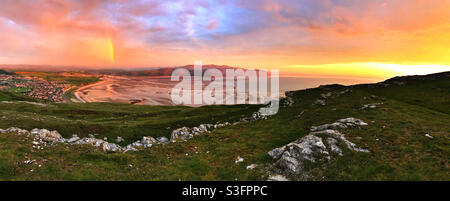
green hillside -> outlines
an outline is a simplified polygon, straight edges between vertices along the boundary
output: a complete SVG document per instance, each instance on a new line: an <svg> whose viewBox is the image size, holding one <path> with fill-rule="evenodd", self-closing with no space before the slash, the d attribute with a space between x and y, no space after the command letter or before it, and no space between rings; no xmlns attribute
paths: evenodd
<svg viewBox="0 0 450 201"><path fill-rule="evenodd" d="M267 152L273 149L287 144L308 134L311 127L332 122L342 118L355 117L367 122L368 126L355 129L345 129L346 137L353 142L369 150L371 153L357 153L345 149L342 157L335 157L331 161L309 164L306 170L312 174L311 180L450 180L449 150L450 124L450 72L433 75L395 78L378 84L347 86L333 85L291 92L288 99L282 99L279 113L265 120L228 126L196 137L186 142L158 145L135 152L119 153L105 153L91 146L59 144L39 150L32 149L32 139L13 134L0 134L0 180L265 180L269 177L270 166L273 162ZM19 100L23 102L0 102L0 128L6 129L13 126L25 129L42 128L59 131L63 136L97 134L97 138L115 139L118 135L125 139L124 145L146 136L170 136L171 130L185 126L197 126L202 123L233 122L258 110L259 105L210 106L197 108L161 106L144 106L103 103L73 104L52 104L38 105L22 101L33 101L24 97L7 92L0 92L0 101L14 101ZM251 164L258 164L252 171L245 168ZM368 104L377 104L376 108L363 108ZM237 156L244 158L243 162L235 163ZM323 99L325 104L315 104L318 99ZM27 160L36 160L30 164L23 163ZM320 96L328 93L332 94L324 98ZM430 134L433 138L425 137Z"/></svg>

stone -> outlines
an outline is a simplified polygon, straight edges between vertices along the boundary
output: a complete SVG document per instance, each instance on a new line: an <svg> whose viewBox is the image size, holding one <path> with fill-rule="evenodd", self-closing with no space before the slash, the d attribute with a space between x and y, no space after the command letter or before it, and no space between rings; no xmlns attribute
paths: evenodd
<svg viewBox="0 0 450 201"><path fill-rule="evenodd" d="M351 117L349 118L341 119L336 122L345 123L346 125L361 126L367 126L368 124L359 119L358 119Z"/></svg>
<svg viewBox="0 0 450 201"><path fill-rule="evenodd" d="M333 123L316 126L313 126L309 134L301 138L282 147L276 148L267 153L275 160L274 164L282 173L293 174L297 174L302 173L303 177L308 175L304 172L304 164L306 161L313 162L324 159L331 160L331 156L328 151L328 150L341 156L343 155L342 149L338 146L340 141L346 144L347 148L356 152L370 152L366 149L358 148L356 144L346 139L344 134L340 133L338 129L357 126L365 126L368 124L362 121L362 120L350 117L350 118L341 119ZM326 137L326 140L328 147L323 144L322 137Z"/></svg>
<svg viewBox="0 0 450 201"><path fill-rule="evenodd" d="M170 140L166 137L162 136L163 137L158 137L156 140L160 143L168 143L169 141Z"/></svg>
<svg viewBox="0 0 450 201"><path fill-rule="evenodd" d="M338 154L339 156L343 156L342 151L337 145L338 141L336 139L329 137L331 138L327 138L327 142L330 147L331 151Z"/></svg>
<svg viewBox="0 0 450 201"><path fill-rule="evenodd" d="M276 148L268 152L268 155L272 157L274 159L279 159L283 153L285 149L286 146L282 146L284 147Z"/></svg>
<svg viewBox="0 0 450 201"><path fill-rule="evenodd" d="M183 127L172 131L171 136L171 141L175 142L176 141L180 140L185 141L192 138L193 136L192 132L191 134L191 129L187 127Z"/></svg>
<svg viewBox="0 0 450 201"><path fill-rule="evenodd" d="M286 96L284 104L289 107L293 106L295 102L294 101L292 97L288 96Z"/></svg>
<svg viewBox="0 0 450 201"><path fill-rule="evenodd" d="M371 104L364 104L362 108L361 109L363 110L369 108L369 109L373 109L377 108L378 105L382 105L384 103L375 103Z"/></svg>
<svg viewBox="0 0 450 201"><path fill-rule="evenodd" d="M345 124L337 122L334 123L330 124L326 124L318 126L313 126L310 130L314 132L315 131L321 131L331 129L340 129L348 127Z"/></svg>
<svg viewBox="0 0 450 201"><path fill-rule="evenodd" d="M121 147L119 145L112 143L110 143L106 142L102 144L102 147L103 151L108 152L116 152L121 151Z"/></svg>
<svg viewBox="0 0 450 201"><path fill-rule="evenodd" d="M272 150L269 155L273 156L273 158L277 160L275 164L276 164L283 169L288 171L292 173L296 173L300 172L303 168L303 163L305 160L315 162L317 158L323 155L328 155L326 148L321 138L313 135L308 135L283 147ZM279 153L282 152L282 154Z"/></svg>
<svg viewBox="0 0 450 201"><path fill-rule="evenodd" d="M426 135L425 133L425 136L431 139L435 138L427 133Z"/></svg>
<svg viewBox="0 0 450 201"><path fill-rule="evenodd" d="M256 168L257 164L253 164L249 165L245 168L248 170L254 170L252 169Z"/></svg>
<svg viewBox="0 0 450 201"><path fill-rule="evenodd" d="M235 163L240 163L244 161L244 158L243 158L239 156L238 156L236 160L235 159Z"/></svg>
<svg viewBox="0 0 450 201"><path fill-rule="evenodd" d="M269 176L268 181L289 181L285 176L276 174L277 175L271 175Z"/></svg>
<svg viewBox="0 0 450 201"><path fill-rule="evenodd" d="M124 148L123 149L124 154L125 153L129 151L136 151L138 150L134 147L130 145L129 145Z"/></svg>
<svg viewBox="0 0 450 201"><path fill-rule="evenodd" d="M75 134L74 135L73 134L71 138L66 141L69 143L73 143L81 139Z"/></svg>
<svg viewBox="0 0 450 201"><path fill-rule="evenodd" d="M141 141L140 141L145 148L149 148L153 146L152 145L157 143L158 141L156 140L152 137L143 137Z"/></svg>
<svg viewBox="0 0 450 201"><path fill-rule="evenodd" d="M332 92L329 92L325 94L321 94L321 97L325 99L331 96L332 94Z"/></svg>
<svg viewBox="0 0 450 201"><path fill-rule="evenodd" d="M317 105L325 106L326 104L327 103L323 100L319 99L315 101L314 104Z"/></svg>
<svg viewBox="0 0 450 201"><path fill-rule="evenodd" d="M214 127L215 129L222 128L226 126L225 124L217 123L219 124L215 124Z"/></svg>
<svg viewBox="0 0 450 201"><path fill-rule="evenodd" d="M122 137L118 136L117 137L116 142L119 143L124 141L124 139Z"/></svg>
<svg viewBox="0 0 450 201"><path fill-rule="evenodd" d="M36 128L32 130L31 129L30 134L38 137L44 141L49 142L60 142L64 141L63 137L56 131L50 131L46 129L38 129Z"/></svg>

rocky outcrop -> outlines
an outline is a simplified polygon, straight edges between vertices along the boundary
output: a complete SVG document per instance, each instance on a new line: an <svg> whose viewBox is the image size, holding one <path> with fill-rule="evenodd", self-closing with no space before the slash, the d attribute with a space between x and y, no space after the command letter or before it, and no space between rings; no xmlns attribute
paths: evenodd
<svg viewBox="0 0 450 201"><path fill-rule="evenodd" d="M103 139L97 139L93 134L88 134L89 137L81 138L75 135L68 139L64 138L56 131L50 131L46 129L41 129L35 128L30 131L13 127L6 129L0 129L0 133L11 133L24 134L33 137L33 148L42 149L43 147L57 143L65 143L69 145L89 145L100 148L106 152L121 152L136 151L142 148L149 148L156 144L163 144L180 141L185 141L190 139L197 135L200 135L208 132L214 129L222 128L231 125L228 121L224 123L208 124L202 124L197 127L190 128L188 127L183 127L172 131L170 140L166 137L162 136L155 139L152 137L144 137L141 139L123 147L117 144L108 142L106 137ZM234 125L242 123L242 119L246 119L245 122L260 120L268 117L258 112L254 112L250 118L242 118L240 121L233 123ZM116 142L119 143L125 140L121 137L117 137Z"/></svg>
<svg viewBox="0 0 450 201"><path fill-rule="evenodd" d="M281 172L288 174L298 174L304 172L305 162L328 161L330 160L334 153L339 156L343 156L342 148L338 146L341 143L345 144L349 150L357 152L369 152L369 150L357 147L356 144L346 139L344 134L341 133L337 130L343 128L361 126L365 126L368 124L359 119L353 118L348 118L344 119L341 119L333 123L318 126L314 126L310 129L311 131L308 135L301 138L282 147L271 150L267 153L275 160L274 166ZM323 139L326 139L326 145Z"/></svg>
<svg viewBox="0 0 450 201"><path fill-rule="evenodd" d="M319 99L315 101L314 104L317 105L325 106L326 104L325 100Z"/></svg>
<svg viewBox="0 0 450 201"><path fill-rule="evenodd" d="M321 138L313 135L308 135L300 139L282 147L273 150L268 153L272 158L277 160L275 164L278 167L284 170L294 173L299 173L303 168L303 162L308 161L315 162L319 157L324 156L330 156Z"/></svg>
<svg viewBox="0 0 450 201"><path fill-rule="evenodd" d="M172 131L171 136L171 141L174 142L178 141L180 140L185 141L189 139L193 138L194 134L192 133L190 128L186 127L183 127Z"/></svg>
<svg viewBox="0 0 450 201"><path fill-rule="evenodd" d="M36 136L44 141L49 142L64 142L65 139L56 131L50 131L46 129L39 129L35 128L30 131L30 134Z"/></svg>
<svg viewBox="0 0 450 201"><path fill-rule="evenodd" d="M335 91L324 93L322 93L318 99L312 104L317 105L325 106L326 104L326 100L331 97L336 97L347 93L352 91L349 89L344 89L346 90L339 91ZM327 88L322 88L325 89ZM325 85L324 87L326 87Z"/></svg>
<svg viewBox="0 0 450 201"><path fill-rule="evenodd" d="M283 102L285 106L289 107L293 106L295 102L293 98L294 92L295 91L287 91L289 92L285 92L285 96L287 97L284 98L284 102Z"/></svg>
<svg viewBox="0 0 450 201"><path fill-rule="evenodd" d="M173 130L171 134L170 140L166 137L162 136L155 139L152 137L144 137L141 139L123 147L117 144L108 142L106 136L103 140L95 138L93 134L88 134L89 137L81 138L75 135L68 139L64 138L56 131L50 131L46 129L41 129L35 128L30 131L14 127L6 129L0 129L0 133L16 133L21 135L24 134L33 137L33 148L42 149L43 147L57 143L65 143L69 145L89 145L100 148L106 152L121 152L136 151L142 148L149 148L156 144L163 144L180 141L185 141L190 139L197 135L200 135L209 132L213 129L222 128L231 125L236 125L242 123L255 121L265 119L267 119L267 115L263 115L259 112L255 112L250 117L242 118L238 121L231 124L229 122L212 124L202 124L197 127L190 128L188 127L184 127ZM121 137L117 137L116 142L119 143L125 140Z"/></svg>
<svg viewBox="0 0 450 201"><path fill-rule="evenodd" d="M190 128L188 127L184 127L173 130L171 134L170 141L171 142L175 142L186 141L194 137L195 136L203 134L215 129L223 128L232 125L238 125L236 124L251 122L260 120L267 119L267 115L263 115L259 112L255 112L249 117L242 118L238 121L232 124L228 122L212 124L202 124L197 127Z"/></svg>
<svg viewBox="0 0 450 201"><path fill-rule="evenodd" d="M64 138L56 131L50 131L46 129L40 129L36 128L29 131L22 129L13 127L5 130L0 128L0 133L16 133L20 135L26 135L33 138L33 148L40 149L47 146L52 145L56 143L65 143L69 145L89 145L100 148L106 152L124 152L132 150L137 150L138 147L142 147L146 148L150 147L154 144L159 143L151 137L143 137L143 139L135 142L123 148L119 145L114 143L110 143L105 140L95 138L94 135L89 135L89 137L81 138L75 135L68 139Z"/></svg>
<svg viewBox="0 0 450 201"><path fill-rule="evenodd" d="M116 141L118 143L122 142L125 140L122 138L123 137L117 136Z"/></svg>
<svg viewBox="0 0 450 201"><path fill-rule="evenodd" d="M268 179L268 181L289 181L285 176L276 174L274 175L270 175Z"/></svg>

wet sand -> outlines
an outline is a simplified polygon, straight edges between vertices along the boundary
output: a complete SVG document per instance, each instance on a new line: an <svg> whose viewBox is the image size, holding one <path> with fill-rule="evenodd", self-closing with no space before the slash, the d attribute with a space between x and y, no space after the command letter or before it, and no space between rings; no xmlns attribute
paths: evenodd
<svg viewBox="0 0 450 201"><path fill-rule="evenodd" d="M74 96L81 102L103 102L126 103L130 103L140 105L174 105L171 98L171 92L175 85L180 82L171 81L169 76L160 77L154 76L113 76L105 75L100 82L85 86L80 88L74 92ZM375 82L374 80L360 79L347 79L311 78L296 78L282 77L280 80L280 97L283 97L285 91L296 90L318 87L319 85L336 83L346 85L362 83L371 83ZM249 101L249 94L245 93L246 100ZM204 82L203 89L210 83L208 82ZM202 93L192 90L191 94ZM201 106L202 104L198 105L187 105L190 106Z"/></svg>
<svg viewBox="0 0 450 201"><path fill-rule="evenodd" d="M171 82L169 78L163 77L136 77L114 76L104 76L100 82L85 86L75 91L74 96L82 102L103 102L126 103L131 103L145 105L173 105L170 95L171 90L178 82Z"/></svg>

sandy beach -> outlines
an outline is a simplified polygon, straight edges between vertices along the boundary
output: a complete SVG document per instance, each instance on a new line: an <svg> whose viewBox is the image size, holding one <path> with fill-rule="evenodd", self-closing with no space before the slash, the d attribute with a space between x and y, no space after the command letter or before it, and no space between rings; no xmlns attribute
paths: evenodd
<svg viewBox="0 0 450 201"><path fill-rule="evenodd" d="M140 105L174 105L171 98L171 91L178 82L170 80L170 77L166 76L115 76L105 75L100 82L85 86L80 88L74 92L74 96L81 102L103 102L124 103L128 103ZM337 83L347 85L362 83L369 83L373 82L372 80L358 79L343 79L309 78L280 78L280 89L279 93L280 97L283 97L286 91L303 89L317 87L324 84L332 84ZM208 82L203 82L203 89L210 83ZM191 94L200 93L202 92L192 90ZM245 93L246 100L249 101L249 94ZM188 106L200 106L204 104L197 105L189 104L185 104Z"/></svg>
<svg viewBox="0 0 450 201"><path fill-rule="evenodd" d="M75 97L82 102L103 102L126 103L130 103L146 105L173 105L170 96L170 91L177 82L170 82L170 79L165 77L136 77L114 76L104 76L100 82L85 86L80 88L74 92Z"/></svg>

